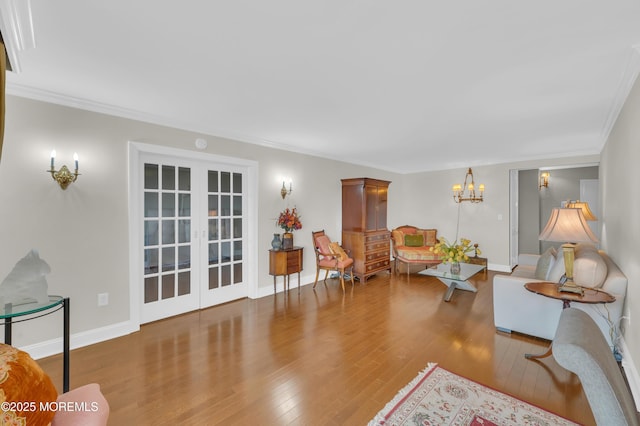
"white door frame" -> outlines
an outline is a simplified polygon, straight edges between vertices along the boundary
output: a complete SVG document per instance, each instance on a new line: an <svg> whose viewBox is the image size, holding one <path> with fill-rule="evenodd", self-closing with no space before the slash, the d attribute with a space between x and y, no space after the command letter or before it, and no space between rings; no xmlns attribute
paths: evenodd
<svg viewBox="0 0 640 426"><path fill-rule="evenodd" d="M143 231L139 218L142 217L143 209L141 192L142 184L138 169L141 153L150 153L203 162L220 163L246 167L247 191L247 208L246 252L247 256L244 280L247 284L248 298L258 298L258 282L257 278L258 262L257 238L258 232L258 162L249 160L150 144L133 141L128 141L129 156L128 160L129 204L129 276L130 318L133 325L139 328L141 307L140 290L141 286L140 280L143 275L142 243Z"/></svg>

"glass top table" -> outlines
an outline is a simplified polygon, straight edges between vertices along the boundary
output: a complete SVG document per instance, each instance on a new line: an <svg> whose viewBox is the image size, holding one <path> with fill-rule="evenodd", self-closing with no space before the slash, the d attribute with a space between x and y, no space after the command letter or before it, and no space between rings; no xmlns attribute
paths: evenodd
<svg viewBox="0 0 640 426"><path fill-rule="evenodd" d="M69 391L69 366L70 358L69 354L70 348L69 330L70 320L70 298L54 295L48 295L46 301L41 302L33 301L25 301L25 303L12 303L0 304L0 320L4 320L0 325L4 324L4 338L5 344L12 345L12 324L18 322L27 321L49 315L63 308L63 392Z"/></svg>
<svg viewBox="0 0 640 426"><path fill-rule="evenodd" d="M442 282L448 287L443 299L444 301L449 302L453 294L454 290L458 289L473 292L477 292L476 287L467 280L485 268L485 265L480 265L464 263L460 263L460 274L452 274L450 270L450 264L442 263L419 272L419 274L437 277Z"/></svg>
<svg viewBox="0 0 640 426"><path fill-rule="evenodd" d="M11 304L11 303L0 305L0 319L14 318L46 311L55 307L58 306L62 307L64 301L63 296L49 295L46 302L41 302L33 301L17 304Z"/></svg>

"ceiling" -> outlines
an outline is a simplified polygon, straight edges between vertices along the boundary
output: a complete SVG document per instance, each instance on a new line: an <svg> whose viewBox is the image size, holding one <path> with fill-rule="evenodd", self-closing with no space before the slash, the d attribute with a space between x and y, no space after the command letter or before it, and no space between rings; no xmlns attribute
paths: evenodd
<svg viewBox="0 0 640 426"><path fill-rule="evenodd" d="M2 32L10 50L13 46L15 71L7 76L7 93L59 103L223 137L405 173L532 159L599 154L640 66L635 44L640 42L640 2L636 0L540 0L536 1L488 0L435 1L431 0L272 0L268 1L166 0L31 0L31 10L22 6L27 0L3 0L0 6ZM12 4L23 23L31 13L35 48L14 48L10 37Z"/></svg>

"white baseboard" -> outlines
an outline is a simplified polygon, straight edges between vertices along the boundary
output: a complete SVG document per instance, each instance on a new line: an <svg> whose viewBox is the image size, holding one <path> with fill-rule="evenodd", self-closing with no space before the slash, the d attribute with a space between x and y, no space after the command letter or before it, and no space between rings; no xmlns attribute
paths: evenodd
<svg viewBox="0 0 640 426"><path fill-rule="evenodd" d="M632 360L630 352L623 337L619 338L619 347L622 354L622 364L635 404L636 408L640 410L640 377L634 361Z"/></svg>
<svg viewBox="0 0 640 426"><path fill-rule="evenodd" d="M139 330L139 325L134 325L129 321L119 323L95 329L72 334L70 337L70 349L74 349L90 345L119 337L135 332ZM33 359L38 359L62 353L63 349L63 340L62 337L53 339L18 348L30 354Z"/></svg>
<svg viewBox="0 0 640 426"><path fill-rule="evenodd" d="M273 285L269 286L265 286L259 287L256 298L260 298L274 295L274 290ZM300 286L313 285L315 278L315 273L311 274L303 275L300 276ZM297 291L298 283L298 278L297 274L291 274L289 284L290 290ZM275 292L278 293L284 292L284 277L278 276L276 279L276 288Z"/></svg>
<svg viewBox="0 0 640 426"><path fill-rule="evenodd" d="M511 266L498 264L488 263L488 268L486 269L493 271L511 273L513 268L509 267Z"/></svg>

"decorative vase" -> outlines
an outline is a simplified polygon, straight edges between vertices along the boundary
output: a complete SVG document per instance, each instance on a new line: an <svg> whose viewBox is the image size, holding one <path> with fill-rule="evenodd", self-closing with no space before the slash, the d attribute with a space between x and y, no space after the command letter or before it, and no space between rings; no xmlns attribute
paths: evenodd
<svg viewBox="0 0 640 426"><path fill-rule="evenodd" d="M282 242L282 249L286 250L288 249L292 249L293 247L293 233L287 232L286 231L283 235Z"/></svg>
<svg viewBox="0 0 640 426"><path fill-rule="evenodd" d="M280 234L274 233L274 236L272 241L271 242L271 243L273 250L280 250L282 243L280 236Z"/></svg>
<svg viewBox="0 0 640 426"><path fill-rule="evenodd" d="M450 268L450 272L454 275L459 275L461 270L460 263L458 262L452 262Z"/></svg>

